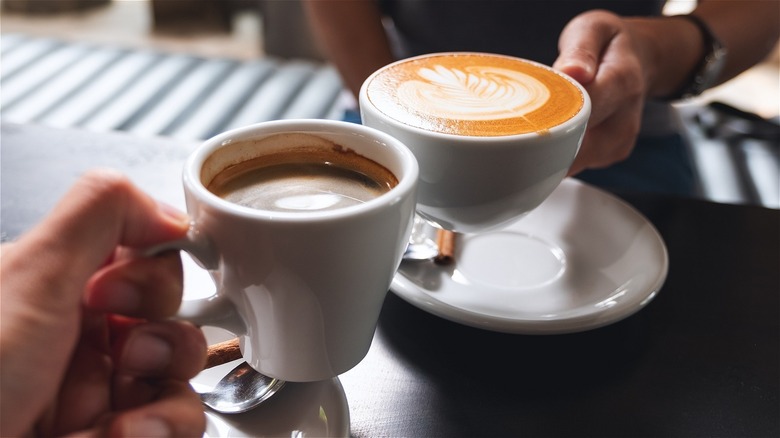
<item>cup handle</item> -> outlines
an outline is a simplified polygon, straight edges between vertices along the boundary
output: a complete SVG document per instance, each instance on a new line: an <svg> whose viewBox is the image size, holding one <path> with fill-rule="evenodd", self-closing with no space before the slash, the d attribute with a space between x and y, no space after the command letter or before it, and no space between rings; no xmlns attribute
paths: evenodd
<svg viewBox="0 0 780 438"><path fill-rule="evenodd" d="M199 326L206 325L222 328L229 331L238 336L246 334L246 326L232 301L227 296L222 289L218 281L216 294L208 297L183 301L174 319L186 320ZM208 237L191 226L186 237L154 246L144 250L144 256L154 256L163 252L174 250L180 250L189 253L198 265L211 273L213 278L219 266L219 255L216 248Z"/></svg>

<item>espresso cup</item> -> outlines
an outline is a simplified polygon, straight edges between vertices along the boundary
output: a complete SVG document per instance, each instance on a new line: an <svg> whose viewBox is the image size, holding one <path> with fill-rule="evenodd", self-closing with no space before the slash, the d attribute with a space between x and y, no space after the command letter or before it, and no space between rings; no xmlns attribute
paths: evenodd
<svg viewBox="0 0 780 438"><path fill-rule="evenodd" d="M412 150L420 165L417 213L438 227L465 233L481 232L503 227L525 215L544 201L566 176L582 141L591 109L590 99L583 87L566 75L536 62L501 55L453 52L431 54L405 59L383 67L367 78L360 91L359 104L363 124L385 132L400 140Z"/></svg>
<svg viewBox="0 0 780 438"><path fill-rule="evenodd" d="M204 142L185 162L183 181L187 209L193 223L186 239L152 249L152 253L173 248L187 250L200 265L211 273L217 292L211 297L184 301L178 315L197 324L220 327L237 334L244 359L258 372L285 381L313 381L331 378L350 369L366 355L374 333L380 309L408 241L414 213L418 166L413 155L400 141L373 129L351 123L320 120L290 120L263 123L226 132Z"/></svg>

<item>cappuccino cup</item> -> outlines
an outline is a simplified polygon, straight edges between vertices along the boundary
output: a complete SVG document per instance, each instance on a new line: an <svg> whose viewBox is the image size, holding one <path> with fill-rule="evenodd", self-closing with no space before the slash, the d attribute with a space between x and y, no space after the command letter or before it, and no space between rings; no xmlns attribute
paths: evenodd
<svg viewBox="0 0 780 438"><path fill-rule="evenodd" d="M152 253L170 249L184 249L211 275L217 287L214 296L183 301L178 317L202 325L224 328L238 336L243 358L258 372L280 380L300 382L329 379L350 369L365 356L372 340L381 306L405 249L411 231L419 167L413 155L400 141L380 131L351 123L321 120L286 120L258 124L226 132L204 142L185 162L183 177L186 206L192 222L187 238L152 249Z"/></svg>
<svg viewBox="0 0 780 438"><path fill-rule="evenodd" d="M483 53L454 52L429 54L402 60L379 69L363 83L359 96L359 105L363 124L387 133L405 143L417 158L420 168L417 211L424 218L440 228L466 233L481 232L503 227L519 219L543 202L566 176L582 141L591 109L590 99L583 87L566 75L539 63L507 56Z"/></svg>

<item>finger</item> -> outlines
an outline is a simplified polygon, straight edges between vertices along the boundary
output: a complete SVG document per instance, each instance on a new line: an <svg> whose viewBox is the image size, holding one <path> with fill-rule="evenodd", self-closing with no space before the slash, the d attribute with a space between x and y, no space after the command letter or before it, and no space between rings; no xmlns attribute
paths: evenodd
<svg viewBox="0 0 780 438"><path fill-rule="evenodd" d="M638 58L634 55L629 38L624 34L615 39L609 52L605 54L599 69L596 79L586 87L592 101L592 110L590 123L597 125L609 118L618 110L632 109L633 113L640 111L645 98L646 84ZM625 108L627 104L633 105L629 108Z"/></svg>
<svg viewBox="0 0 780 438"><path fill-rule="evenodd" d="M147 378L173 378L185 380L193 377L199 373L205 365L207 348L204 336L198 328L186 322L168 320L138 324L112 324L115 338L113 355L115 362L115 369L118 374Z"/></svg>
<svg viewBox="0 0 780 438"><path fill-rule="evenodd" d="M157 202L134 186L128 179L117 172L109 170L95 170L87 173L79 179L40 226L31 231L28 240L46 248L47 260L56 263L52 267L64 271L70 277L81 275L84 281L112 254L116 246L143 247L184 236L188 226L186 217Z"/></svg>
<svg viewBox="0 0 780 438"><path fill-rule="evenodd" d="M173 380L162 383L158 398L154 402L116 414L108 418L97 427L78 434L79 437L102 437L106 436L119 437L197 437L202 436L205 431L206 423L205 415L199 398L186 382Z"/></svg>
<svg viewBox="0 0 780 438"><path fill-rule="evenodd" d="M44 420L39 422L37 426L39 433L46 436L53 436L80 430L93 424L107 411L111 409L111 391L106 382L110 382L113 369L109 358L102 349L86 343L80 343L73 354L72 361L65 376L60 385L58 394L49 414L41 416Z"/></svg>
<svg viewBox="0 0 780 438"><path fill-rule="evenodd" d="M619 22L613 14L602 11L592 11L580 15L571 20L566 26L559 37L559 56L554 63L553 67L569 75L582 84L587 85L595 79L602 57L613 39L619 32Z"/></svg>
<svg viewBox="0 0 780 438"><path fill-rule="evenodd" d="M85 304L89 309L147 319L160 319L174 315L181 302L183 286L183 277L181 260L177 252L168 252L153 258L138 258L119 261L106 267L94 275L87 286L85 294Z"/></svg>
<svg viewBox="0 0 780 438"><path fill-rule="evenodd" d="M612 117L598 125L588 128L581 147L569 171L569 175L574 175L588 168L603 168L627 158L633 149L641 121L633 102L617 109Z"/></svg>
<svg viewBox="0 0 780 438"><path fill-rule="evenodd" d="M109 436L133 437L174 436L191 437L203 435L206 425L205 416L200 399L185 381L171 381L165 387L158 401L148 404L117 416L109 427Z"/></svg>
<svg viewBox="0 0 780 438"><path fill-rule="evenodd" d="M84 288L89 278L113 253L116 245L143 246L183 237L188 227L187 218L161 205L135 187L124 177L113 171L93 171L78 180L49 215L37 226L20 238L0 259L0 271L2 275L2 318L4 330L0 334L4 351L15 351L14 355L3 356L2 377L13 376L14 382L35 378L36 390L30 391L28 385L4 385L4 390L23 407L21 415L12 415L12 420L3 423L3 431L15 430L18 425L27 424L44 409L47 402L40 394L53 393L63 376L78 337ZM37 373L28 366L35 363L50 363L47 373ZM1 410L4 415L10 412L4 403Z"/></svg>

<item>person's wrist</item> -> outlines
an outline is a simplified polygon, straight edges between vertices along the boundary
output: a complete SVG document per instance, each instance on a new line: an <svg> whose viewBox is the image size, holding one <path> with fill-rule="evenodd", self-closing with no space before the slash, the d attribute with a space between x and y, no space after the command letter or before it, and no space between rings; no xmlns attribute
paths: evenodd
<svg viewBox="0 0 780 438"><path fill-rule="evenodd" d="M695 15L690 14L688 15L680 15L673 17L685 20L694 25L700 33L702 42L702 54L699 58L694 68L680 88L676 91L665 97L667 101L693 97L699 95L705 90L717 83L725 63L727 54L727 50L713 32L704 20Z"/></svg>
<svg viewBox="0 0 780 438"><path fill-rule="evenodd" d="M704 53L704 44L702 34L696 25L687 20L676 17L633 18L627 19L635 38L635 49L642 63L647 84L647 98L652 99L666 100L686 86L692 75L699 65Z"/></svg>

